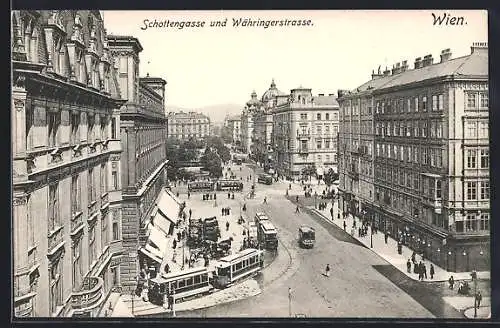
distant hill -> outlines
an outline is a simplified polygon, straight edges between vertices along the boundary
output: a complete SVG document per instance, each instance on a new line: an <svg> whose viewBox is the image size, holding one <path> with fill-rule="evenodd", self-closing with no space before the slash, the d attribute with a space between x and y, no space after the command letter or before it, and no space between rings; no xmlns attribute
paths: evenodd
<svg viewBox="0 0 500 328"><path fill-rule="evenodd" d="M167 112L173 111L174 112L184 111L185 112L193 111L202 113L210 117L212 122L223 122L226 115L230 115L241 114L244 105L232 104L221 104L219 105L211 105L200 108L183 108L175 105L171 106L167 106Z"/></svg>

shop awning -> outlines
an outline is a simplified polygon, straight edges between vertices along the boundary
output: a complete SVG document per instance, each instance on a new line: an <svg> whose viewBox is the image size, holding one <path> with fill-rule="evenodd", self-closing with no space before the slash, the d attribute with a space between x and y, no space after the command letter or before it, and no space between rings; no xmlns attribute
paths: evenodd
<svg viewBox="0 0 500 328"><path fill-rule="evenodd" d="M165 252L167 245L167 239L166 234L163 233L163 232L153 225L151 228L150 233L148 237L148 242L147 244L157 248L161 258L163 258L163 253Z"/></svg>
<svg viewBox="0 0 500 328"><path fill-rule="evenodd" d="M180 208L180 203L176 201L173 195L168 192L163 190L157 204L159 212L160 210L164 216L172 222L176 222L179 216Z"/></svg>
<svg viewBox="0 0 500 328"><path fill-rule="evenodd" d="M151 259L161 264L162 262L163 256L160 257L157 250L154 249L151 245L147 244L146 246L140 249L141 253L142 253Z"/></svg>
<svg viewBox="0 0 500 328"><path fill-rule="evenodd" d="M153 226L157 228L162 231L167 236L169 232L173 223L172 221L165 216L164 215L161 210L157 210L155 215L153 219Z"/></svg>

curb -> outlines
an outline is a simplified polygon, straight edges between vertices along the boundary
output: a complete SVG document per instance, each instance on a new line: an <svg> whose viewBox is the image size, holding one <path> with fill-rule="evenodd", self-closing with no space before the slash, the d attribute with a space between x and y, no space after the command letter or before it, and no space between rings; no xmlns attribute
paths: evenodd
<svg viewBox="0 0 500 328"><path fill-rule="evenodd" d="M396 266L391 263L381 255L377 252L371 248L367 246L356 238L352 236L355 239L360 243L366 248L386 262L410 279L414 281L418 281L422 283L447 282L446 281L448 280L439 280L425 281L421 281L417 279L407 275L406 272L405 272L401 270ZM336 226L336 227L340 228L340 227L330 220L322 213L316 209L312 208L308 209L312 211L316 214L329 223ZM458 281L460 280L455 280Z"/></svg>

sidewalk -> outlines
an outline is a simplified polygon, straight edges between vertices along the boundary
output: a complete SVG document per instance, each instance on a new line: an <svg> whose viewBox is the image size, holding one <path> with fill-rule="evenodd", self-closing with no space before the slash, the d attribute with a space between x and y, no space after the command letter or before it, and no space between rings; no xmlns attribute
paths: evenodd
<svg viewBox="0 0 500 328"><path fill-rule="evenodd" d="M361 224L361 220L356 217L356 228L353 235L354 238L376 253L410 278L414 280L418 280L418 274L407 272L407 260L410 258L413 251L407 247L403 245L403 249L402 254L398 254L397 249L397 242L389 237L386 245L383 232L378 232L373 234L373 247L371 247L371 241L370 236L371 232L369 226L367 235L363 237L358 237L357 227ZM471 280L470 272L449 272L426 259L423 262L429 271L430 264L433 264L435 272L433 280L431 280L429 274L425 281L447 281L452 274L455 281L462 280ZM334 203L334 219L332 220L330 216L331 201L328 201L326 209L322 211L318 210L313 207L307 207L329 222L334 224L343 230L343 219L338 219L338 215L337 202ZM350 213L345 221L347 233L351 234L351 230L354 218ZM477 272L478 279L490 279L490 271ZM420 255L416 255L417 263L422 260Z"/></svg>
<svg viewBox="0 0 500 328"><path fill-rule="evenodd" d="M212 293L206 296L189 300L175 304L174 309L176 312L197 310L243 299L257 295L261 293L260 287L255 279L249 279L235 285L222 290L216 290ZM127 294L120 297L111 316L114 317L133 317L159 314L172 312L161 306L155 305L149 302L145 302L137 296L132 300L132 296Z"/></svg>

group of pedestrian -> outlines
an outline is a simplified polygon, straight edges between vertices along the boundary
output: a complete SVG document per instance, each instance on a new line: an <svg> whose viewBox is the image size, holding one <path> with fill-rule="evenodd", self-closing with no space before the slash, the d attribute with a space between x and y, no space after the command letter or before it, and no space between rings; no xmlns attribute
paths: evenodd
<svg viewBox="0 0 500 328"><path fill-rule="evenodd" d="M414 251L410 259L408 259L407 264L407 272L410 273L412 272L411 268L413 262L413 272L414 274L418 274L418 278L421 282L422 281L427 278L427 268L425 264L421 261L417 262L416 258L416 254ZM431 262L429 271L430 277L430 279L433 279L435 272L435 270L433 265Z"/></svg>
<svg viewBox="0 0 500 328"><path fill-rule="evenodd" d="M365 237L367 235L368 229L368 224L363 223L358 229L358 237Z"/></svg>
<svg viewBox="0 0 500 328"><path fill-rule="evenodd" d="M318 205L319 210L325 210L327 207L327 203L325 202L320 202Z"/></svg>
<svg viewBox="0 0 500 328"><path fill-rule="evenodd" d="M228 192L227 197L228 195L227 199L234 199L234 193L230 194L232 193Z"/></svg>
<svg viewBox="0 0 500 328"><path fill-rule="evenodd" d="M216 200L217 198L216 193L212 194L208 193L206 194L202 194L202 199L203 201L210 200Z"/></svg>
<svg viewBox="0 0 500 328"><path fill-rule="evenodd" d="M223 207L221 210L221 214L222 216L226 216L230 215L230 211L231 211L230 207Z"/></svg>

